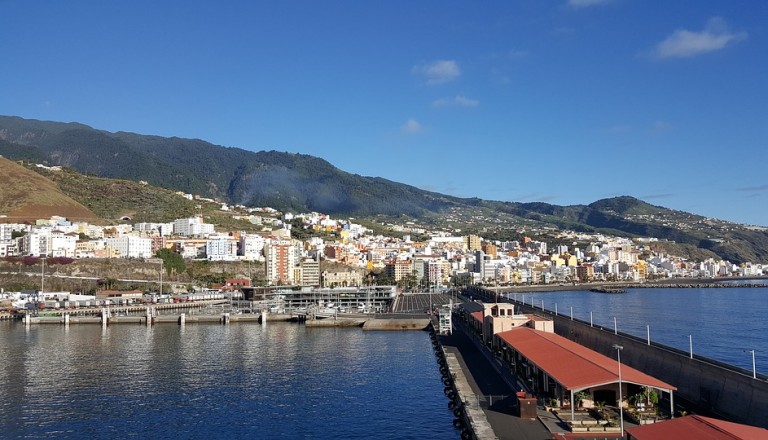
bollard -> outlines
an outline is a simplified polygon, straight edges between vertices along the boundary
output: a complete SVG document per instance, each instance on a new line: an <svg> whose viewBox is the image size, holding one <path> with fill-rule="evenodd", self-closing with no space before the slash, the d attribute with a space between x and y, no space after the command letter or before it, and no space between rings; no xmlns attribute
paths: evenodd
<svg viewBox="0 0 768 440"><path fill-rule="evenodd" d="M266 326L267 320L267 312L266 310L262 310L261 315L261 322L262 326Z"/></svg>
<svg viewBox="0 0 768 440"><path fill-rule="evenodd" d="M185 313L181 313L179 319L179 325L185 325Z"/></svg>
<svg viewBox="0 0 768 440"><path fill-rule="evenodd" d="M225 324L229 324L230 320L230 313L223 313L222 316L222 323Z"/></svg>
<svg viewBox="0 0 768 440"><path fill-rule="evenodd" d="M67 326L70 324L70 317L69 313L65 313L64 316L64 325Z"/></svg>
<svg viewBox="0 0 768 440"><path fill-rule="evenodd" d="M28 313L26 313L24 318L26 326L29 327L31 324L31 315Z"/></svg>
<svg viewBox="0 0 768 440"><path fill-rule="evenodd" d="M150 307L147 307L146 310L146 322L147 326L151 326L152 322L152 313Z"/></svg>
<svg viewBox="0 0 768 440"><path fill-rule="evenodd" d="M106 308L102 308L101 318L102 326L107 326L108 322L108 313Z"/></svg>

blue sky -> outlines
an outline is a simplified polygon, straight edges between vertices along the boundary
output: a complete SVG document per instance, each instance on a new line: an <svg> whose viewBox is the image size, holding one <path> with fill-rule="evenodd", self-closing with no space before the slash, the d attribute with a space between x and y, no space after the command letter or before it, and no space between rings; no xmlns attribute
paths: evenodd
<svg viewBox="0 0 768 440"><path fill-rule="evenodd" d="M285 1L62 1L0 0L0 114L47 120L81 122L100 129L203 139L216 144L255 150L275 150L320 156L347 172L385 178L452 195L521 202L542 201L561 205L590 203L603 198L629 194L654 204L738 222L768 225L768 2L761 0L654 1L650 0L393 1Z"/></svg>

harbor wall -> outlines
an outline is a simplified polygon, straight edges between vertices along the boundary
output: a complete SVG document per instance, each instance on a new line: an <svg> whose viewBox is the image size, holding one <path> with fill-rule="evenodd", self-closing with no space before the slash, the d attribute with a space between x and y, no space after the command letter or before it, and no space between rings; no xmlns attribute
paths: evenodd
<svg viewBox="0 0 768 440"><path fill-rule="evenodd" d="M768 377L758 374L756 380L752 376L752 371L743 370L711 359L695 355L691 358L690 353L652 342L649 346L647 340L619 332L615 334L613 329L604 329L579 320L526 306L517 302L524 313L535 313L553 319L556 333L611 358L616 358L617 354L614 344L622 345L621 362L679 388L675 395L676 403L682 398L703 410L725 419L740 423L768 428L768 420L765 416L768 412Z"/></svg>

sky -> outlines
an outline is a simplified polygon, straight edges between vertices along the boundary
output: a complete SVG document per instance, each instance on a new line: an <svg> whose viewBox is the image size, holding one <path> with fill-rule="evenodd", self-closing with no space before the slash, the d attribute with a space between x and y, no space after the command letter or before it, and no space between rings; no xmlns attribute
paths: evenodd
<svg viewBox="0 0 768 440"><path fill-rule="evenodd" d="M255 150L273 150L319 156L346 172L379 177L450 195L508 201L586 204L605 198L628 194L653 204L736 222L768 226L768 3L763 0L530 0L473 2L436 0L346 1L194 1L0 0L0 114L43 120L83 123L102 130L202 139L218 145Z"/></svg>

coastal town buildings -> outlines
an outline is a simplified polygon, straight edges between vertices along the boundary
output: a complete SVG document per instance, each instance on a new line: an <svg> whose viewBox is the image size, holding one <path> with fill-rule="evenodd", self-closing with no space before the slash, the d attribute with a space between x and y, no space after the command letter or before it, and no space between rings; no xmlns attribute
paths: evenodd
<svg viewBox="0 0 768 440"><path fill-rule="evenodd" d="M294 272L293 270L296 265L295 252L290 240L283 240L275 238L266 242L265 250L266 270L267 281L271 284L293 284L294 280Z"/></svg>
<svg viewBox="0 0 768 440"><path fill-rule="evenodd" d="M374 232L350 219L336 219L321 213L279 213L269 208L250 208L222 205L220 210L227 212L237 209L245 213L234 216L253 225L251 218L257 216L263 232L218 231L200 216L177 219L171 222L124 223L105 226L70 221L56 216L29 224L0 223L0 257L134 258L151 258L161 249L169 249L186 259L216 261L249 261L266 263L266 284L291 284L308 286L359 285L371 274L379 280L413 288L438 288L467 283L493 285L617 281L638 282L659 278L689 277L760 276L768 273L768 265L748 261L740 265L714 258L696 261L652 250L649 244L656 242L654 238L628 238L554 230L543 230L552 242L522 234L518 240L488 240L477 234L426 229L410 221L403 224L381 224L384 228L401 237ZM345 269L323 270L324 262L340 263ZM302 235L302 240L292 239L292 230Z"/></svg>

